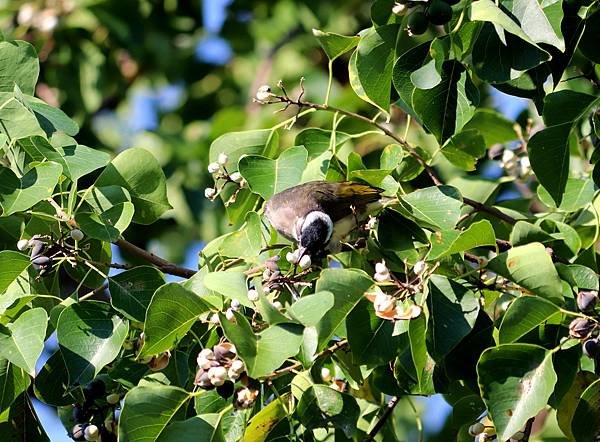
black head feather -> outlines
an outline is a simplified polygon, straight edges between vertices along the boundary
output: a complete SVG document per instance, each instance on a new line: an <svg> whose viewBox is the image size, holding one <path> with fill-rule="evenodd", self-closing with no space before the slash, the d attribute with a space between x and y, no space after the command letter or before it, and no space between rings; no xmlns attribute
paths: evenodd
<svg viewBox="0 0 600 442"><path fill-rule="evenodd" d="M324 250L325 247L329 241L331 234L332 226L330 221L323 217L311 217L308 223L304 223L299 240L300 245L306 249L310 255L314 255Z"/></svg>

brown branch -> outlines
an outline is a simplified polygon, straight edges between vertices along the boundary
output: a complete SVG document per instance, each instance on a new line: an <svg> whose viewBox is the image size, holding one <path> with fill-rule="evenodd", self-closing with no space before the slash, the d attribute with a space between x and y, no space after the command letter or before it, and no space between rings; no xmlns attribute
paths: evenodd
<svg viewBox="0 0 600 442"><path fill-rule="evenodd" d="M472 207L477 211L484 212L489 214L495 217L512 225L516 224L517 220L514 218L504 213L498 209L494 207L488 206L477 201L464 197L463 198L463 202L468 205Z"/></svg>
<svg viewBox="0 0 600 442"><path fill-rule="evenodd" d="M364 440L365 442L374 440L374 439L377 434L381 429L387 420L392 414L395 407L399 401L399 397L393 396L387 404L385 409L383 413L375 425Z"/></svg>
<svg viewBox="0 0 600 442"><path fill-rule="evenodd" d="M189 278L198 272L198 271L178 266L131 243L123 239L119 239L114 242L119 248L126 252L144 260L152 264L165 273L185 278Z"/></svg>
<svg viewBox="0 0 600 442"><path fill-rule="evenodd" d="M302 367L302 362L296 362L296 363L278 370L276 370L263 378L266 381L270 381L275 378L293 371L297 369ZM326 357L330 355L343 348L347 347L348 343L347 339L344 339L337 342L330 347L322 351L316 355L315 360L321 358Z"/></svg>

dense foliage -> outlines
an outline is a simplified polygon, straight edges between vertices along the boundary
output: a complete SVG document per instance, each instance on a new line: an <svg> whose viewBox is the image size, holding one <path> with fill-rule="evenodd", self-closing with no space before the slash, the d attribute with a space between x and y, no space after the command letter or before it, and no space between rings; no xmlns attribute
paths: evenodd
<svg viewBox="0 0 600 442"><path fill-rule="evenodd" d="M203 80L199 81L190 62L192 33L202 19L176 2L92 2L84 6L58 1L51 15L28 2L7 13L11 21L0 47L0 426L3 440L47 440L31 406L32 397L56 407L67 432L76 440L309 440L405 440L421 430L421 407L412 397L442 393L453 410L437 440L528 440L534 428L552 427L569 440L588 442L600 435L600 356L597 241L600 234L600 170L595 166L600 154L600 6L589 0L376 1L310 6L284 2L231 5L230 13L250 15L237 34L223 28L239 57L231 71L202 64ZM295 246L277 234L262 218L263 202L284 189L310 180L358 180L383 189L391 202L350 236L341 251L319 262L292 264ZM132 132L113 130L125 114L123 97L153 90L160 121ZM529 106L514 122L491 107L490 90L528 99ZM184 254L184 244L199 236L210 240L199 254L197 270L172 263ZM161 109L158 88L178 82L184 95ZM35 365L53 333L59 347L39 369ZM216 106L224 107L207 126L193 120L209 117ZM112 262L117 247L130 262Z"/></svg>

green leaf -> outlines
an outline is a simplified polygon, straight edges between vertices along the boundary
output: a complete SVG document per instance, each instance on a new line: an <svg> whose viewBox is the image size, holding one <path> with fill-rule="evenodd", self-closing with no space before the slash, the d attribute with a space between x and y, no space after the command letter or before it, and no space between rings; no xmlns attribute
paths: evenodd
<svg viewBox="0 0 600 442"><path fill-rule="evenodd" d="M435 229L448 230L453 229L459 219L462 203L461 197L457 190L450 186L435 186L421 189L402 196L401 202L406 203L401 206L409 216L430 226Z"/></svg>
<svg viewBox="0 0 600 442"><path fill-rule="evenodd" d="M236 271L227 271L225 272L213 272L206 274L203 281L204 285L209 289L218 293L230 299L236 299L242 305L253 308L253 304L249 300L247 294L248 290L247 281L247 277L244 272Z"/></svg>
<svg viewBox="0 0 600 442"><path fill-rule="evenodd" d="M385 364L394 359L397 353L401 341L399 336L393 336L394 324L392 321L382 319L376 316L374 312L373 305L367 298L363 297L360 301L348 315L346 319L346 327L348 331L348 340L352 349L352 358L354 363L358 365L380 365Z"/></svg>
<svg viewBox="0 0 600 442"><path fill-rule="evenodd" d="M67 135L74 136L80 131L78 125L61 110L47 104L43 101L35 97L29 96L24 96L25 100L24 104L34 113L40 125L48 136L55 132L59 131Z"/></svg>
<svg viewBox="0 0 600 442"><path fill-rule="evenodd" d="M582 442L592 440L597 436L600 431L600 380L597 380L587 387L581 396L571 422L571 430L577 442Z"/></svg>
<svg viewBox="0 0 600 442"><path fill-rule="evenodd" d="M293 408L292 398L290 393L285 393L267 404L267 405L254 415L247 425L244 434L244 442L263 442L267 440L270 432L274 428L283 420L286 419Z"/></svg>
<svg viewBox="0 0 600 442"><path fill-rule="evenodd" d="M35 364L43 350L48 318L46 312L43 308L33 308L22 313L13 323L9 323L7 327L0 328L0 356L26 371L31 376L35 376Z"/></svg>
<svg viewBox="0 0 600 442"><path fill-rule="evenodd" d="M475 129L483 136L487 147L490 147L495 144L503 144L517 139L518 137L514 129L514 122L510 121L502 114L492 109L481 108L476 110L472 118L463 126L463 131Z"/></svg>
<svg viewBox="0 0 600 442"><path fill-rule="evenodd" d="M538 226L525 221L518 221L513 228L510 235L510 243L514 246L526 245L533 242L539 242L543 243L552 241L555 239Z"/></svg>
<svg viewBox="0 0 600 442"><path fill-rule="evenodd" d="M95 212L99 214L108 210L112 207L121 203L130 202L131 198L129 192L123 187L110 185L112 186L104 186L100 187L92 186L85 192L84 197L86 203L90 205Z"/></svg>
<svg viewBox="0 0 600 442"><path fill-rule="evenodd" d="M69 382L71 386L84 384L92 380L100 371L103 367L113 361L119 353L128 333L128 322L115 315L107 303L95 301L85 301L68 306L64 309L59 318L57 326L57 337L69 376Z"/></svg>
<svg viewBox="0 0 600 442"><path fill-rule="evenodd" d="M598 380L598 376L592 372L586 371L579 371L575 376L570 387L562 399L557 410L557 421L560 428L570 441L575 439L571 427L574 415L577 409L577 406L583 393L590 385Z"/></svg>
<svg viewBox="0 0 600 442"><path fill-rule="evenodd" d="M532 82L535 81L523 75L527 71L533 69L551 58L548 53L526 39L522 39L522 30L519 37L511 33L506 33L491 23L484 23L476 38L471 54L473 71L480 78L492 84L504 83L513 80L521 80L525 78ZM528 85L530 89L535 90L537 85ZM494 4L490 1L486 0L481 4ZM501 11L498 17L507 17ZM511 21L519 30L518 25Z"/></svg>
<svg viewBox="0 0 600 442"><path fill-rule="evenodd" d="M292 187L300 182L304 168L306 167L308 154L306 149L302 146L297 146L284 150L275 161L262 156L254 155L243 156L239 161L239 170L243 177L247 180L251 190L265 199L288 188Z"/></svg>
<svg viewBox="0 0 600 442"><path fill-rule="evenodd" d="M0 358L0 384L2 387L0 390L0 413L9 408L11 405L20 394L26 391L30 383L30 378L26 371L18 367L7 359L3 358Z"/></svg>
<svg viewBox="0 0 600 442"><path fill-rule="evenodd" d="M552 353L539 346L527 344L506 344L496 347L489 348L483 352L477 365L478 381L483 399L496 428L499 440L507 440L524 426L527 420L537 415L539 411L545 407L548 400L553 391L557 378L556 374L552 365Z"/></svg>
<svg viewBox="0 0 600 442"><path fill-rule="evenodd" d="M456 166L464 170L469 171L475 170L477 160L485 154L486 150L485 140L478 130L464 130L450 137L442 147L442 152L449 161Z"/></svg>
<svg viewBox="0 0 600 442"><path fill-rule="evenodd" d="M5 291L15 279L31 265L29 257L16 251L2 250L0 253L0 293L4 293Z"/></svg>
<svg viewBox="0 0 600 442"><path fill-rule="evenodd" d="M198 415L182 421L174 422L168 425L160 435L156 442L191 442L204 441L208 442L217 441L222 441L223 438L219 430L220 414L207 414L205 415Z"/></svg>
<svg viewBox="0 0 600 442"><path fill-rule="evenodd" d="M560 309L553 303L543 298L532 296L521 296L513 301L504 316L499 331L499 342L502 344L515 342L537 327L549 321L556 319L560 319Z"/></svg>
<svg viewBox="0 0 600 442"><path fill-rule="evenodd" d="M413 392L418 394L427 395L435 392L435 388L433 382L433 372L435 367L435 363L427 351L426 341L427 337L427 321L424 314L408 321L408 336L410 345L409 349L416 376L417 383L416 388Z"/></svg>
<svg viewBox="0 0 600 442"><path fill-rule="evenodd" d="M490 0L481 0L471 5L471 13L470 17L472 21L481 21L493 23L508 32L532 44L535 44L520 26L514 21L496 4Z"/></svg>
<svg viewBox="0 0 600 442"><path fill-rule="evenodd" d="M565 43L559 28L557 33L551 24L542 7L543 1L541 5L539 0L514 0L511 2L507 3L507 8L514 18L516 18L520 24L521 29L530 37L531 41L538 43L544 43L555 47L563 53L565 50Z"/></svg>
<svg viewBox="0 0 600 442"><path fill-rule="evenodd" d="M124 271L118 274L108 278L110 296L112 306L117 310L129 318L140 322L144 322L147 309L156 290L166 283L164 274L154 267L150 266L139 266L132 269Z"/></svg>
<svg viewBox="0 0 600 442"><path fill-rule="evenodd" d="M154 385L150 386L136 386L127 393L119 420L119 440L134 442L143 441L157 440L178 411L186 404L190 397L189 393L181 388L163 385Z"/></svg>
<svg viewBox="0 0 600 442"><path fill-rule="evenodd" d="M392 77L394 86L400 97L397 104L419 122L421 121L419 116L417 115L412 107L412 97L413 93L416 88L411 80L411 74L422 66L426 59L428 59L431 42L426 42L408 50L400 55L393 68L393 75Z"/></svg>
<svg viewBox="0 0 600 442"><path fill-rule="evenodd" d="M33 136L18 140L17 144L26 151L33 160L42 161L46 159L60 164L63 168L64 175L74 181L91 172L104 166L109 163L110 159L109 154L80 145L71 145L55 148L44 138L40 136Z"/></svg>
<svg viewBox="0 0 600 442"><path fill-rule="evenodd" d="M346 337L346 317L352 310L363 298L365 292L373 285L373 281L365 272L355 269L324 269L316 284L315 292L328 291L334 294L334 305L324 316L316 326L319 338L319 348L324 347L334 335L341 337Z"/></svg>
<svg viewBox="0 0 600 442"><path fill-rule="evenodd" d="M25 211L33 206L42 200L51 196L62 172L62 168L59 164L52 162L46 162L37 165L26 173L23 177L19 178L9 168L0 168L0 205L3 210L3 216L7 216L17 212Z"/></svg>
<svg viewBox="0 0 600 442"><path fill-rule="evenodd" d="M95 186L99 187L113 185L117 185L127 189L131 196L131 200L135 208L135 213L132 220L139 224L150 224L156 221L163 213L171 208L167 199L166 186L166 178L158 162L149 151L139 148L131 148L120 153L103 171L96 181Z"/></svg>
<svg viewBox="0 0 600 442"><path fill-rule="evenodd" d="M10 140L16 140L25 137L36 135L44 136L45 134L34 114L18 100L14 97L0 104L0 133L4 133Z"/></svg>
<svg viewBox="0 0 600 442"><path fill-rule="evenodd" d="M360 413L360 409L354 397L334 390L328 386L315 384L303 393L297 407L297 412L301 422L307 429L326 427L330 424L343 431L344 435L348 438L352 438L356 430L356 426Z"/></svg>
<svg viewBox="0 0 600 442"><path fill-rule="evenodd" d="M389 115L391 86L396 40L399 29L398 25L392 24L378 27L372 27L361 33L360 40L357 48L350 58L349 68L350 84L357 95L362 99L374 105Z"/></svg>
<svg viewBox="0 0 600 442"><path fill-rule="evenodd" d="M597 9L587 17L585 21L585 29L578 43L578 49L589 59L595 63L600 63L600 53L598 49L598 42L600 38L600 13Z"/></svg>
<svg viewBox="0 0 600 442"><path fill-rule="evenodd" d="M312 295L304 296L292 304L286 313L291 317L307 327L313 327L317 325L321 319L335 304L335 297L331 292L319 291Z"/></svg>
<svg viewBox="0 0 600 442"><path fill-rule="evenodd" d="M65 387L69 385L68 373L64 358L60 350L54 353L46 362L36 375L35 379L34 390L36 398L48 405L57 406L65 406L70 405L77 401L75 397L67 391Z"/></svg>
<svg viewBox="0 0 600 442"><path fill-rule="evenodd" d="M495 233L491 224L488 220L482 220L472 224L465 230L459 233L455 231L445 231L440 232L441 238L438 237L437 232L432 238L432 247L427 257L428 260L437 259L440 257L464 252L471 249L484 246L496 246ZM436 247L438 239L442 245L441 247ZM453 233L448 235L451 232Z"/></svg>
<svg viewBox="0 0 600 442"><path fill-rule="evenodd" d="M544 99L544 120L547 127L533 135L528 142L528 150L532 168L541 184L549 193L556 205L560 207L567 183L569 171L569 152L571 141L571 133L574 126L582 117L588 113L589 109L599 103L600 99L594 96L567 90L563 90L547 95Z"/></svg>
<svg viewBox="0 0 600 442"><path fill-rule="evenodd" d="M325 32L317 29L313 29L312 32L316 38L329 59L332 61L357 46L360 40L360 36L346 36L330 32Z"/></svg>
<svg viewBox="0 0 600 442"><path fill-rule="evenodd" d="M143 346L139 353L139 357L155 355L173 348L187 333L202 314L209 311L210 307L197 295L177 283L170 283L160 287L155 293L151 300L146 313L146 320L144 325L145 341Z"/></svg>
<svg viewBox="0 0 600 442"><path fill-rule="evenodd" d="M410 78L415 87L422 89L430 89L438 85L442 80L442 78L436 67L436 60L432 59L431 60L415 71L411 73Z"/></svg>
<svg viewBox="0 0 600 442"><path fill-rule="evenodd" d="M470 333L473 328L479 312L479 299L473 292L459 283L440 275L432 275L429 284L430 291L427 300L429 312L428 336L427 338L430 343L428 347L432 355L436 360L440 360L453 350L462 339Z"/></svg>
<svg viewBox="0 0 600 442"><path fill-rule="evenodd" d="M562 201L558 209L568 212L574 212L586 206L592 202L594 195L594 186L593 181L589 179L583 180L582 179L568 178L564 191ZM556 207L554 201L546 189L542 186L538 186L537 191L538 196L543 203L549 207Z"/></svg>
<svg viewBox="0 0 600 442"><path fill-rule="evenodd" d="M234 312L235 322L228 321L223 314L219 314L220 322L226 337L235 345L238 355L244 361L249 377L256 378L265 376L280 367L288 358L297 355L302 339L303 327L297 324L279 324L271 326L256 335L244 315Z"/></svg>
<svg viewBox="0 0 600 442"><path fill-rule="evenodd" d="M235 231L223 236L223 240L219 247L219 252L222 256L227 257L244 258L249 262L256 260L261 251L262 246L261 223L260 216L255 212L249 212L246 218L245 224Z"/></svg>
<svg viewBox="0 0 600 442"><path fill-rule="evenodd" d="M35 48L28 42L18 40L13 42L5 41L0 42L0 92L13 92L15 84L26 94L33 96L39 73L39 62Z"/></svg>
<svg viewBox="0 0 600 442"><path fill-rule="evenodd" d="M561 283L551 258L541 243L534 242L523 246L513 247L508 251L500 254L488 263L488 267L491 271L495 272L528 290L555 303L561 303L563 299Z"/></svg>
<svg viewBox="0 0 600 442"><path fill-rule="evenodd" d="M110 242L115 242L129 225L134 215L134 207L132 203L128 202L123 202L112 207L99 215L95 213L87 212L78 212L75 218L81 229L87 236L103 241Z"/></svg>

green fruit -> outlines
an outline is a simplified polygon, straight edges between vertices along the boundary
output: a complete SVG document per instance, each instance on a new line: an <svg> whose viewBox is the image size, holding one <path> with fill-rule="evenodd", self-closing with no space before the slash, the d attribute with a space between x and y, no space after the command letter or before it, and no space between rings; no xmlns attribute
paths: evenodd
<svg viewBox="0 0 600 442"><path fill-rule="evenodd" d="M442 25L447 23L452 17L452 9L450 5L444 1L438 0L434 0L430 5L427 11L427 14L432 24L438 25Z"/></svg>
<svg viewBox="0 0 600 442"><path fill-rule="evenodd" d="M429 21L428 17L421 11L415 11L408 16L407 23L407 28L410 35L418 35L422 34L426 31L428 27Z"/></svg>

